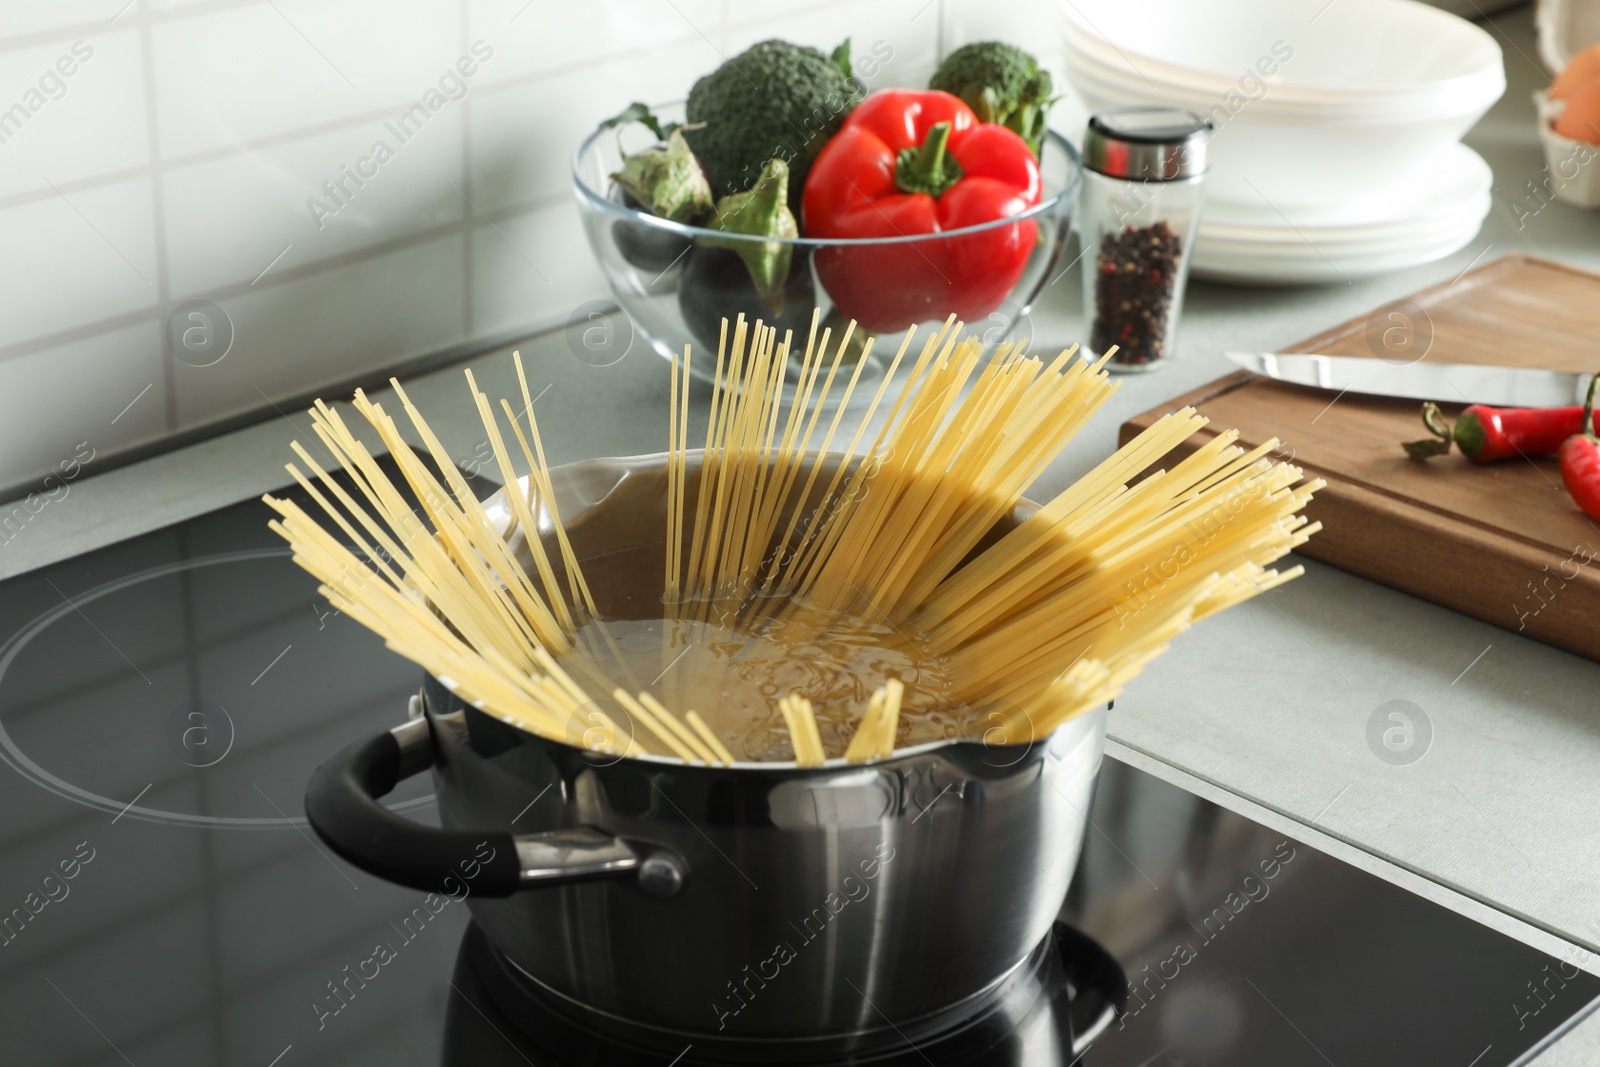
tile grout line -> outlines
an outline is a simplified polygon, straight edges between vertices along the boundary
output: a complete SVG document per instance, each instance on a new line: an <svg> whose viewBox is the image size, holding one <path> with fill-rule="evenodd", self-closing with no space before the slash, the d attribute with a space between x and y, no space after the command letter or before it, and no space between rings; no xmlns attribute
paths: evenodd
<svg viewBox="0 0 1600 1067"><path fill-rule="evenodd" d="M164 12L148 12L141 10L128 17L126 10L134 5L128 2L109 20L102 18L86 22L81 22L0 38L0 54L67 42L91 34L106 32L108 26L118 29L133 27L143 22L168 22L181 21L223 11L240 9L266 0L224 0L224 2L196 3L181 9Z"/></svg>
<svg viewBox="0 0 1600 1067"><path fill-rule="evenodd" d="M473 331L475 316L473 257L474 249L473 229L467 228L462 243L462 275L463 279L462 324L463 336L470 337ZM463 188L470 197L474 192L472 178L471 133L473 114L473 95L469 91L461 101L460 154ZM457 0L459 17L458 46L462 55L470 54L470 17L466 0Z"/></svg>
<svg viewBox="0 0 1600 1067"><path fill-rule="evenodd" d="M485 212L487 223L465 215L462 220L442 224L360 249L304 264L271 276L255 290L260 291L379 258L434 240L438 240L545 210L570 202L570 194L559 192ZM0 363L75 342L95 338L111 331L160 320L160 306L149 306L75 327L37 336L8 346L0 346ZM251 291L252 282L238 281L212 289L192 293L193 297L219 301Z"/></svg>
<svg viewBox="0 0 1600 1067"><path fill-rule="evenodd" d="M143 85L147 151L150 168L149 174L157 295L156 313L159 317L167 308L170 298L170 273L168 264L164 202L164 172L156 163L161 157L154 64L154 52L150 21L146 19L148 0L137 0L135 14L138 19L141 75ZM163 388L164 434L170 434L178 429L178 406L176 374L172 360L165 352L165 331L158 357Z"/></svg>

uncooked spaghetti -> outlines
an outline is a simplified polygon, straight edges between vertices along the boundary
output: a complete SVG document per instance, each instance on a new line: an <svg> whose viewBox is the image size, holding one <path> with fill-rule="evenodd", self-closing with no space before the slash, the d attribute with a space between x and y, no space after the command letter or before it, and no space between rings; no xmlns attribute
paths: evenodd
<svg viewBox="0 0 1600 1067"><path fill-rule="evenodd" d="M1276 441L1246 452L1223 432L1165 469L1151 469L1206 424L1190 407L1166 415L1061 494L1017 521L1026 487L1115 391L1103 364L1076 358L1075 348L1046 361L1007 344L989 352L951 320L915 349L909 332L865 404L852 404L867 360L846 358L851 339L813 326L802 353L791 353L791 337L741 319L723 329L705 427L690 416L690 351L672 362L660 611L638 618L604 618L562 523L520 356L515 356L522 415L502 398L499 411L466 375L506 492L509 522L490 517L397 381L394 395L442 475L437 478L405 442L398 422L358 390L353 405L395 458L420 518L336 410L320 402L311 410L315 432L355 489L350 491L296 442L291 473L326 516L319 523L293 502L265 498L281 517L272 523L333 605L370 628L470 703L525 730L586 748L699 763L870 761L922 742L965 739L1010 745L1046 736L1072 717L1104 704L1192 623L1298 575L1270 567L1319 528L1298 514L1321 482L1302 483L1299 469L1271 459ZM529 475L519 480L501 418Z"/></svg>

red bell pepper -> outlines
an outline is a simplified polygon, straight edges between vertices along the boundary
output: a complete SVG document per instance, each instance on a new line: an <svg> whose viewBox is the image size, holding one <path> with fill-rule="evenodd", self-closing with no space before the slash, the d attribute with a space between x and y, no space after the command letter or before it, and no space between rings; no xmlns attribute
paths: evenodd
<svg viewBox="0 0 1600 1067"><path fill-rule="evenodd" d="M1546 408L1499 408L1477 404L1465 408L1452 427L1446 420L1437 405L1430 402L1423 405L1422 420L1435 437L1405 444L1406 448L1413 458L1422 460L1448 452L1452 441L1465 457L1476 463L1486 463L1513 458L1555 454L1572 435L1584 433L1587 425L1584 408L1577 406Z"/></svg>
<svg viewBox="0 0 1600 1067"><path fill-rule="evenodd" d="M861 239L932 234L1002 220L1039 204L1043 187L1037 161L1022 137L1002 125L982 123L962 100L942 91L882 90L859 103L813 163L802 194L802 229L806 237ZM890 332L953 314L970 323L994 312L1016 285L1038 238L1032 219L963 236L891 244L818 248L813 258L818 276L839 311L873 332Z"/></svg>
<svg viewBox="0 0 1600 1067"><path fill-rule="evenodd" d="M1570 437L1560 448L1559 458L1563 479L1575 503L1592 518L1600 519L1600 441L1591 425L1597 394L1600 390L1600 373L1591 381L1583 414L1583 433Z"/></svg>

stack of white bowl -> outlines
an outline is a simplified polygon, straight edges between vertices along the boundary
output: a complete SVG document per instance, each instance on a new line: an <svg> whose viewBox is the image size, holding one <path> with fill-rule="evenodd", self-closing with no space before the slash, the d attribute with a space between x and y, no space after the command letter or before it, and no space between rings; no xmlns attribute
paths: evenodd
<svg viewBox="0 0 1600 1067"><path fill-rule="evenodd" d="M1427 262L1457 251L1474 237L1489 209L1492 172L1460 138L1505 91L1501 51L1491 35L1468 21L1410 0L1061 0L1068 80L1090 112L1126 105L1181 106L1209 117L1214 124L1205 205L1191 269L1209 277L1267 283L1336 281Z"/></svg>

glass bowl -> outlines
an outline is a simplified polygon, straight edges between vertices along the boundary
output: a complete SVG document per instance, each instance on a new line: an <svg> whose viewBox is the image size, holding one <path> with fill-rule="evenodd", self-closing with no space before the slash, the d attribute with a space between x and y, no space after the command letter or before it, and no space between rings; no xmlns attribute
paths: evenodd
<svg viewBox="0 0 1600 1067"><path fill-rule="evenodd" d="M574 186L587 238L615 297L639 337L666 359L692 345L691 373L704 381L713 379L721 320L739 315L794 331L796 349L802 349L815 307L836 333L852 317L878 335L862 379L877 374L913 324L940 323L953 312L989 344L1029 334L1026 315L1041 290L1053 277L1066 244L1081 176L1080 156L1070 143L1053 132L1048 133L1041 158L1042 202L1025 212L991 223L929 235L857 240L800 238L779 240L793 248L790 269L778 310L761 302L736 251L706 244L705 239L756 243L767 239L675 223L626 206L610 175L623 167L623 151L640 151L654 140L644 127L595 130L573 155ZM1032 249L1019 269L983 275L972 263L997 245L1032 241ZM681 104L657 109L663 121L682 121Z"/></svg>

